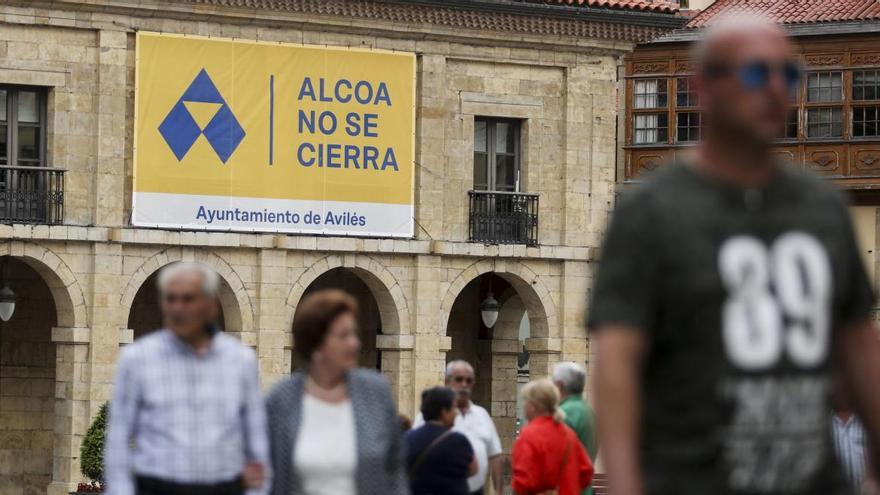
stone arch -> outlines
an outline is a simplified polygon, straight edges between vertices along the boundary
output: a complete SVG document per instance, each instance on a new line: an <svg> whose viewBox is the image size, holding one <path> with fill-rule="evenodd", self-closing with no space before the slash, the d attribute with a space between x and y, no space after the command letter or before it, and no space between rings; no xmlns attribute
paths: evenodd
<svg viewBox="0 0 880 495"><path fill-rule="evenodd" d="M9 256L17 259L25 263L37 272L49 288L55 302L57 315L57 326L67 328L88 328L88 315L86 309L85 298L81 287L72 270L59 256L50 249L30 242L11 241L0 244L0 256Z"/></svg>
<svg viewBox="0 0 880 495"><path fill-rule="evenodd" d="M254 332L254 309L248 293L241 278L231 265L213 252L200 250L189 250L176 247L162 250L144 261L132 274L120 298L120 303L123 308L130 309L139 290L149 277L168 264L180 261L193 261L202 263L214 269L220 276L223 282L219 296L227 329L233 332L250 333Z"/></svg>
<svg viewBox="0 0 880 495"><path fill-rule="evenodd" d="M493 273L502 278L512 286L521 299L530 320L532 337L550 337L559 332L557 322L556 303L550 291L535 272L521 262L516 261L483 259L474 263L463 270L450 284L441 303L441 328L446 328L452 308L458 296L465 287L474 280L483 275Z"/></svg>
<svg viewBox="0 0 880 495"><path fill-rule="evenodd" d="M518 406L519 387L522 382L542 373L544 369L531 367L528 345L533 339L550 340L553 334L558 333L556 307L550 292L533 270L518 261L485 259L476 262L463 270L450 284L441 302L441 325L451 344L445 360L463 359L471 363L477 376L472 392L473 401L491 411L505 452L509 452L515 437ZM481 320L480 303L491 292L499 304L498 318L492 327L487 327Z"/></svg>
<svg viewBox="0 0 880 495"><path fill-rule="evenodd" d="M293 318L297 306L308 287L322 275L336 268L347 268L365 283L370 290L378 305L382 321L383 334L410 334L409 311L407 300L399 283L392 273L378 261L367 255L346 256L342 255L328 255L318 260L306 269L295 281L286 299L288 329L292 328Z"/></svg>

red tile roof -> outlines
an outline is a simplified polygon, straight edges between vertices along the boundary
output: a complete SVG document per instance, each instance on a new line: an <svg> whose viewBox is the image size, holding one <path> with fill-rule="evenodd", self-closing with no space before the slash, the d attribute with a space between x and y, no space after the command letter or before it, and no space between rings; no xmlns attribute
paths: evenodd
<svg viewBox="0 0 880 495"><path fill-rule="evenodd" d="M544 0L544 3L551 4L559 4L575 6L583 6L597 8L605 8L663 13L673 13L678 12L679 8L677 4L660 0Z"/></svg>
<svg viewBox="0 0 880 495"><path fill-rule="evenodd" d="M442 25L473 29L518 32L552 36L568 36L580 38L601 38L645 42L669 31L670 27L647 25L638 25L634 23L593 21L559 16L554 17L532 16L472 9L465 9L441 6L431 7L416 3L396 3L368 0L184 0L190 3L220 7L284 11L288 12L385 20L395 22ZM624 5L653 4L643 0L518 0L531 3L581 3L617 5L619 10ZM659 12L648 11L658 17L676 18L675 14L663 15Z"/></svg>
<svg viewBox="0 0 880 495"><path fill-rule="evenodd" d="M687 27L693 28L710 25L722 15L750 14L762 16L782 24L789 24L842 21L858 21L876 19L880 19L880 0L717 0L687 23Z"/></svg>

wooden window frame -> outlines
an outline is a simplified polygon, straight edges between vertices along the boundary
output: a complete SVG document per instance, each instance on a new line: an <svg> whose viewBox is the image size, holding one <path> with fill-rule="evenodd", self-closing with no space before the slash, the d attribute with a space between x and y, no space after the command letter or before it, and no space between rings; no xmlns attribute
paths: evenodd
<svg viewBox="0 0 880 495"><path fill-rule="evenodd" d="M476 184L473 184L473 189L483 191L501 191L497 188L496 167L498 154L495 148L495 144L497 124L502 123L511 124L514 134L514 149L513 153L499 153L508 156L513 155L516 176L514 190L513 192L523 192L522 169L522 146L521 142L522 138L522 134L523 120L519 119L491 117L475 116L473 122L485 122L487 125L487 147L486 151L487 181L486 189L477 189ZM474 150L474 153L482 153Z"/></svg>
<svg viewBox="0 0 880 495"><path fill-rule="evenodd" d="M14 166L47 167L47 105L48 91L44 87L4 84L0 84L0 89L7 91L6 110L7 108L6 123L7 154L5 158L5 165ZM38 157L32 166L19 163L19 125L39 129L37 134L39 141ZM29 123L19 123L18 106L19 93L24 92L34 92L38 94L37 110L39 122L35 124Z"/></svg>
<svg viewBox="0 0 880 495"><path fill-rule="evenodd" d="M870 141L880 139L880 129L877 129L877 134L872 136L855 136L855 108L877 107L878 117L880 117L880 66L875 67L856 67L848 69L850 80L848 89L850 93L849 103L847 114L850 127L850 138L854 141ZM858 72L875 72L878 82L876 85L878 89L874 99L863 99L855 100L854 95L855 74Z"/></svg>

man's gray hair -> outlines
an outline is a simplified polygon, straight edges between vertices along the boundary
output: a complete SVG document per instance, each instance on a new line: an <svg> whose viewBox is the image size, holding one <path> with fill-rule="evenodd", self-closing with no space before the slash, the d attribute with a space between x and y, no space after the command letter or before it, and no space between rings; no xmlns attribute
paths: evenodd
<svg viewBox="0 0 880 495"><path fill-rule="evenodd" d="M573 362L560 362L554 367L552 377L554 382L560 385L566 394L574 395L583 393L585 387L586 377L586 372L581 366Z"/></svg>
<svg viewBox="0 0 880 495"><path fill-rule="evenodd" d="M445 371L445 378L447 381L451 378L453 374L455 369L459 367L463 367L467 369L471 374L471 375L475 375L474 369L471 364L464 360L454 360L447 363Z"/></svg>
<svg viewBox="0 0 880 495"><path fill-rule="evenodd" d="M211 296L217 296L219 291L220 281L219 275L211 268L201 263L193 262L175 262L162 268L158 275L157 283L160 294L165 294L169 283L177 277L183 274L197 274L201 276L202 280L202 289L205 294Z"/></svg>

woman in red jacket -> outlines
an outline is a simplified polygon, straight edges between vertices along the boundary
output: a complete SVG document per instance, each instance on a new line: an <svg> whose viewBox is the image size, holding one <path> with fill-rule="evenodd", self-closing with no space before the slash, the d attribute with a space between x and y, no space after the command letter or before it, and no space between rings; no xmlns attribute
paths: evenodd
<svg viewBox="0 0 880 495"><path fill-rule="evenodd" d="M579 441L574 431L564 424L562 411L558 409L559 394L551 380L543 379L528 383L522 390L524 409L528 424L523 428L513 446L512 455L513 478L512 485L514 492L518 495L579 495L590 484L593 474L593 466L585 450Z"/></svg>

